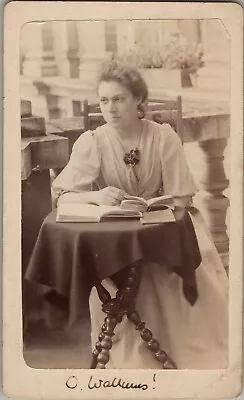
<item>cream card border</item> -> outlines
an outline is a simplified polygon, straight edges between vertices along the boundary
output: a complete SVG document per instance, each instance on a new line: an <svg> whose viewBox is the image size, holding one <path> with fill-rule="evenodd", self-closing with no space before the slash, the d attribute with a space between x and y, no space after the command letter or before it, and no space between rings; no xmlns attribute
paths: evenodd
<svg viewBox="0 0 244 400"><path fill-rule="evenodd" d="M5 395L20 398L66 399L117 398L143 399L160 398L166 399L177 398L229 398L239 393L241 389L242 338L241 331L242 289L242 265L243 177L243 152L242 116L243 58L242 50L243 38L243 12L240 5L233 3L185 3L181 2L161 3L99 2L41 2L11 2L5 7L4 48L4 180L4 233L3 306L3 383ZM22 352L21 319L21 254L20 231L21 216L20 211L21 180L20 171L21 162L20 157L19 44L21 27L28 22L34 21L80 19L84 20L117 19L131 19L140 18L165 19L220 18L225 26L231 38L231 186L230 229L230 301L229 306L230 328L230 339L229 366L227 370L190 371L110 370L39 370L28 367L25 363ZM97 378L108 379L118 376L127 381L144 383L148 385L148 390L99 389L95 392L86 388L90 374ZM65 384L68 378L74 375L78 378L79 386L76 390L69 390ZM153 377L156 372L156 379L154 384Z"/></svg>

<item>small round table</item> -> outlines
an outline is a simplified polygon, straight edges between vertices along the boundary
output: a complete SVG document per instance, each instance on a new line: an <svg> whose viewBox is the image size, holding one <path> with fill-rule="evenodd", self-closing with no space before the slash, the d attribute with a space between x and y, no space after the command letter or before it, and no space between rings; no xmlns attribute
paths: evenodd
<svg viewBox="0 0 244 400"><path fill-rule="evenodd" d="M170 272L179 274L183 281L183 289L185 297L193 305L197 298L197 292L195 276L195 269L201 264L201 257L193 225L189 213L175 212L176 221L171 223L148 225L141 225L140 220L120 220L97 223L56 223L56 210L53 210L45 219L40 230L26 273L25 278L48 287L61 296L69 299L69 323L73 323L79 319L81 307L87 304L92 287L96 286L103 310L106 315L103 326L94 350L91 368L104 368L109 359L109 351L112 346L112 338L115 327L122 319L124 315L135 325L143 339L165 369L176 368L175 364L160 347L158 341L154 339L151 331L145 327L145 323L141 321L135 307L135 298L140 282L141 270L140 265L142 260L153 262L167 266ZM118 289L115 299L111 299L110 295L101 284L102 280L108 277L115 278Z"/></svg>

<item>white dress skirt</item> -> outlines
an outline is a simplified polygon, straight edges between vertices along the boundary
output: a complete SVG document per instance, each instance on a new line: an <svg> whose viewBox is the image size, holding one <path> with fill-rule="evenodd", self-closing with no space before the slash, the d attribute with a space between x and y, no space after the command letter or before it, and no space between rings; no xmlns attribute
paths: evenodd
<svg viewBox="0 0 244 400"><path fill-rule="evenodd" d="M199 296L194 306L190 305L183 295L181 278L175 273L168 273L162 265L148 264L143 266L142 279L136 299L136 306L141 318L159 342L161 346L177 364L178 368L207 369L226 368L228 363L228 280L217 251L199 216L192 216L202 258L202 264L196 269L196 274ZM175 198L186 196L193 196L198 189L191 176L180 139L168 124L161 125L143 119L143 128L138 148L140 152L140 162L134 169L124 163L124 150L113 129L107 124L92 132L88 131L81 135L74 145L70 161L53 183L53 190L58 194L65 192L83 192L91 189L91 185L95 183L101 188L108 186L119 188L132 195L147 198L155 197L158 193L171 195ZM134 325L124 317L122 322L116 326L108 368L160 368L160 364L148 349ZM97 295L96 289L93 289L90 298L90 305L92 332L92 348L97 340L105 316L101 309L101 303ZM111 280L106 279L103 284L113 296L117 290Z"/></svg>
<svg viewBox="0 0 244 400"><path fill-rule="evenodd" d="M175 273L169 273L160 265L146 263L143 267L142 277L136 300L136 308L142 320L146 323L146 327L152 331L154 338L158 340L162 349L174 360L179 369L223 369L228 367L228 279L217 252L197 215L192 218L201 252L202 262L196 271L197 284L199 296L195 304L191 306L185 298L182 289L182 279ZM133 324L124 316L122 322L116 326L114 333L113 344L110 354L110 359L105 368L144 369L160 369L161 365L150 351ZM94 287L90 296L91 325L92 329L91 336L92 350L97 340L105 315L101 310L101 303ZM114 297L116 293L116 287L110 279L106 279L101 283Z"/></svg>

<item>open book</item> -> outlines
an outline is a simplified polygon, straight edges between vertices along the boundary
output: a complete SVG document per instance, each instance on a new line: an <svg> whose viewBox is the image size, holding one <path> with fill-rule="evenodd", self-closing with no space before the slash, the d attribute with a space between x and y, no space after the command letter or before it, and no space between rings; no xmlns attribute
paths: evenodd
<svg viewBox="0 0 244 400"><path fill-rule="evenodd" d="M91 204L68 203L58 204L56 222L99 222L103 220L119 218L130 218L139 219L142 215L141 211L131 210L124 210L117 206L104 206L106 205L99 206Z"/></svg>
<svg viewBox="0 0 244 400"><path fill-rule="evenodd" d="M164 195L166 196L161 196L147 200L144 199L140 197L132 196L125 196L124 200L122 200L120 207L121 209L126 210L131 210L143 212L161 210L168 209L174 210L174 201L173 197L169 195Z"/></svg>

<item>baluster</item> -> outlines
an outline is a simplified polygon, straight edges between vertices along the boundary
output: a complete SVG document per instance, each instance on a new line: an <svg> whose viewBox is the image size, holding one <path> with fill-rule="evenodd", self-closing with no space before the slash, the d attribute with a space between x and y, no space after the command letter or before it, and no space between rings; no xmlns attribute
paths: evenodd
<svg viewBox="0 0 244 400"><path fill-rule="evenodd" d="M198 144L203 154L203 167L201 170L200 186L204 191L201 197L202 197L203 212L215 245L219 253L225 267L228 267L229 243L229 239L226 232L227 227L226 224L226 215L229 204L229 199L222 193L229 186L229 181L226 179L223 162L224 158L223 154L228 140L223 138L214 140L200 141Z"/></svg>

